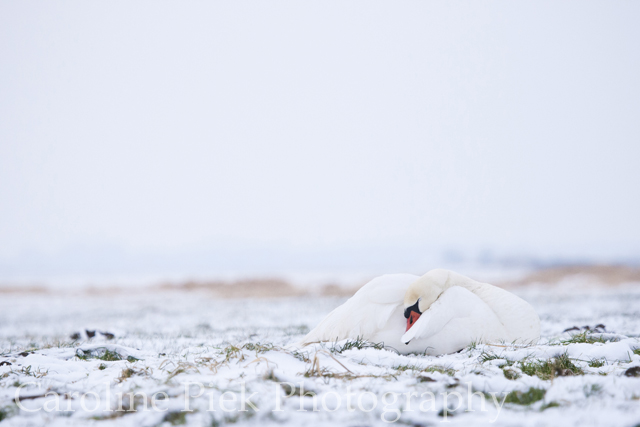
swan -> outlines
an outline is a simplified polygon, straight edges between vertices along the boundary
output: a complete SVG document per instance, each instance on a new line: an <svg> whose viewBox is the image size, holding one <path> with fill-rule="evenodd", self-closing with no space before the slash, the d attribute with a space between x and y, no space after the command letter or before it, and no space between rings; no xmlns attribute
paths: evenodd
<svg viewBox="0 0 640 427"><path fill-rule="evenodd" d="M520 298L505 290L444 269L434 269L421 276L407 274L388 274L373 279L357 291L351 298L328 314L320 323L303 338L299 345L306 345L316 342L361 338L393 348L402 354L419 353L438 355L456 352L475 342L536 343L540 335L540 320L532 306Z"/></svg>

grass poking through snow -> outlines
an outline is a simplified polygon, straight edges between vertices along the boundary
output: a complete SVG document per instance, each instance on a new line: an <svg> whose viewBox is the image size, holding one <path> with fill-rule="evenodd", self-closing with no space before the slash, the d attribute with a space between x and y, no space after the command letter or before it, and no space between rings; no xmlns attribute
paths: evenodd
<svg viewBox="0 0 640 427"><path fill-rule="evenodd" d="M9 418L17 413L16 407L14 406L6 406L0 408L0 422L4 420Z"/></svg>
<svg viewBox="0 0 640 427"><path fill-rule="evenodd" d="M561 340L560 343L564 345L578 343L587 343L591 344L596 343L604 343L608 341L601 336L596 336L592 335L589 331L584 331L584 332L572 335L569 339L565 340Z"/></svg>
<svg viewBox="0 0 640 427"><path fill-rule="evenodd" d="M501 359L501 357L493 353L492 353L484 351L479 355L478 359L480 363L484 363L491 360Z"/></svg>
<svg viewBox="0 0 640 427"><path fill-rule="evenodd" d="M531 376L536 376L544 380L550 380L556 377L563 376L583 375L584 371L579 367L574 364L566 353L548 360L519 361L521 371L525 374Z"/></svg>
<svg viewBox="0 0 640 427"><path fill-rule="evenodd" d="M436 372L444 374L451 376L454 376L456 371L453 369L437 365L428 366L426 367L418 365L412 364L406 365L397 365L393 367L393 369L402 372L410 371L419 372L431 373Z"/></svg>
<svg viewBox="0 0 640 427"><path fill-rule="evenodd" d="M77 357L82 360L97 359L105 361L115 361L126 360L132 363L139 360L132 356L124 357L115 351L112 351L108 349L97 349L88 351L84 351L79 348L76 352Z"/></svg>
<svg viewBox="0 0 640 427"><path fill-rule="evenodd" d="M360 350L366 348L373 348L377 350L380 350L384 348L384 343L372 343L360 337L356 337L358 338L352 340L348 340L344 343L340 345L334 343L330 350L333 353L339 354L347 350L356 349Z"/></svg>
<svg viewBox="0 0 640 427"><path fill-rule="evenodd" d="M532 387L528 391L524 392L518 391L513 391L508 394L505 399L505 403L509 403L521 405L530 405L543 399L546 393L546 390Z"/></svg>
<svg viewBox="0 0 640 427"><path fill-rule="evenodd" d="M503 369L503 371L504 377L510 380L515 380L520 378L521 376L518 372L513 369L505 368L507 369Z"/></svg>

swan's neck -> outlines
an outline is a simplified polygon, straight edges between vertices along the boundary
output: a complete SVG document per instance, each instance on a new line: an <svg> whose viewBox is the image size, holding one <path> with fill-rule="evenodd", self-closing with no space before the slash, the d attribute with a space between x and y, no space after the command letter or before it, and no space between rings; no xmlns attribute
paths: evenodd
<svg viewBox="0 0 640 427"><path fill-rule="evenodd" d="M441 282L442 292L454 286L462 287L472 292L476 293L480 287L479 283L465 276L460 275L450 271L447 271L446 278L445 276Z"/></svg>

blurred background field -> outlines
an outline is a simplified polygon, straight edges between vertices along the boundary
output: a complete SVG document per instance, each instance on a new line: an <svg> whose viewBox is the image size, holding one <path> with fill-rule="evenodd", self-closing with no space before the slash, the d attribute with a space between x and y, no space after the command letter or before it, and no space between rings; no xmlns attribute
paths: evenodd
<svg viewBox="0 0 640 427"><path fill-rule="evenodd" d="M0 286L0 293L7 297L13 294L42 294L111 295L121 293L141 295L162 292L177 292L206 294L210 298L268 298L310 296L328 296L349 297L374 276L361 273L346 275L294 275L278 277L252 277L237 279L215 279L168 280L156 281L120 282L116 279L76 281L69 283L53 281L8 281ZM527 270L463 268L456 269L473 277L513 291L525 292L529 290L575 293L610 290L615 292L640 288L640 268L628 265L570 265Z"/></svg>

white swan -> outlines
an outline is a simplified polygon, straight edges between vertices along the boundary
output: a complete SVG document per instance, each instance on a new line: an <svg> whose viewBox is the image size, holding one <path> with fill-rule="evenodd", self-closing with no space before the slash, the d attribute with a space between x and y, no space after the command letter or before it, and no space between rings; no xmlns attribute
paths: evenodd
<svg viewBox="0 0 640 427"><path fill-rule="evenodd" d="M393 348L402 353L423 353L437 355L455 352L474 342L506 342L533 343L540 338L540 320L533 307L523 300L507 291L489 284L479 282L448 270L435 269L420 277L408 274L394 274L377 277L365 285L352 297L325 317L320 324L306 335L300 344L304 345L314 342L361 338Z"/></svg>

